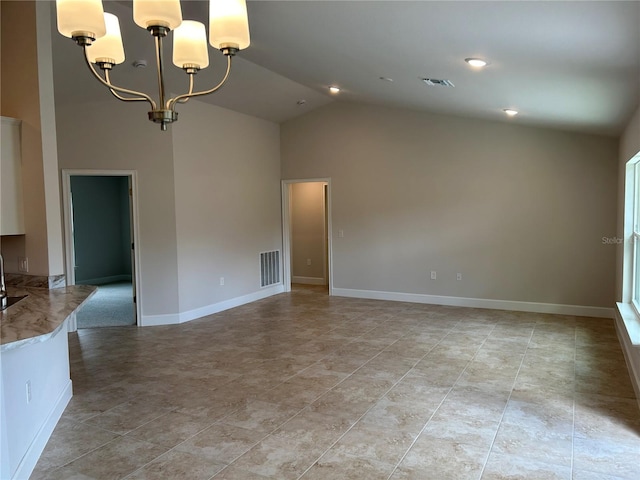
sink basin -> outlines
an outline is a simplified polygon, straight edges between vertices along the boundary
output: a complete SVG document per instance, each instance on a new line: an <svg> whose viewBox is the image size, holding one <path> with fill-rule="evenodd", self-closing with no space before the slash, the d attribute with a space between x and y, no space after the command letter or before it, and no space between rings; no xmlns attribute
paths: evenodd
<svg viewBox="0 0 640 480"><path fill-rule="evenodd" d="M0 306L0 311L4 310L9 307L17 303L21 300L27 297L27 295L22 295L24 296L20 296L6 297L5 302L4 300Z"/></svg>

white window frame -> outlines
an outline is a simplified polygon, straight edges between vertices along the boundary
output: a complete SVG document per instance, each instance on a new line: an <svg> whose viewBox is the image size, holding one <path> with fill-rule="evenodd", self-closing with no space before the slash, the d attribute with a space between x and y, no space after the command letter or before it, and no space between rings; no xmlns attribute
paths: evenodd
<svg viewBox="0 0 640 480"><path fill-rule="evenodd" d="M631 270L630 302L637 317L640 318L640 297L639 293L640 281L640 268L638 268L640 249L640 163L639 159L634 157L631 161L633 169L632 175L633 179L632 225L631 236L631 262L624 261Z"/></svg>
<svg viewBox="0 0 640 480"><path fill-rule="evenodd" d="M617 307L617 317L621 321L620 327L625 329L632 348L640 348L640 202L640 151L626 163L624 182L624 195L622 251L622 264L621 297Z"/></svg>

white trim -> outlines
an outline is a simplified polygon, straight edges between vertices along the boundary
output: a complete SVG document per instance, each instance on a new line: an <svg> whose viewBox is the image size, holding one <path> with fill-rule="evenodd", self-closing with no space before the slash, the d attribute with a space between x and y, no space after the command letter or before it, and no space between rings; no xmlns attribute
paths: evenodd
<svg viewBox="0 0 640 480"><path fill-rule="evenodd" d="M627 303L617 303L616 319L620 321L626 332L626 336L627 336L631 345L636 347L640 347L640 322L633 306Z"/></svg>
<svg viewBox="0 0 640 480"><path fill-rule="evenodd" d="M245 295L184 312L174 314L158 315L145 315L142 319L141 326L152 326L176 324L184 323L233 308L285 292L282 284L273 286L264 288L256 292Z"/></svg>
<svg viewBox="0 0 640 480"><path fill-rule="evenodd" d="M135 284L136 297L135 308L138 327L142 325L142 299L139 293L142 285L140 263L140 245L139 224L137 170L102 170L80 169L64 169L61 171L62 179L63 214L65 241L65 254L66 276L67 285L75 285L75 274L73 254L74 250L73 229L73 215L71 197L71 176L110 176L129 177L131 188L132 238L135 245L133 252L133 266L134 274L132 280ZM69 328L75 326L69 323Z"/></svg>
<svg viewBox="0 0 640 480"><path fill-rule="evenodd" d="M290 292L292 279L291 270L291 200L292 183L323 183L327 185L327 191L326 212L327 220L328 262L327 262L329 269L328 276L329 296L334 295L333 282L333 269L332 236L332 208L331 177L325 178L295 179L282 180L282 218L283 270L283 282L284 292Z"/></svg>
<svg viewBox="0 0 640 480"><path fill-rule="evenodd" d="M147 315L142 316L139 321L139 326L144 327L151 326L172 325L181 323L180 320L180 316L177 312L173 314Z"/></svg>
<svg viewBox="0 0 640 480"><path fill-rule="evenodd" d="M72 382L70 379L56 401L51 411L21 460L12 478L13 479L26 479L30 477L42 453L65 409L72 397Z"/></svg>
<svg viewBox="0 0 640 480"><path fill-rule="evenodd" d="M631 308L629 304L618 303L615 317L616 323L616 332L621 345L631 380L639 407L640 407L640 323Z"/></svg>
<svg viewBox="0 0 640 480"><path fill-rule="evenodd" d="M392 292L335 288L332 293L337 296L370 299L386 300L440 305L517 311L582 316L601 318L614 318L614 309L610 308L586 306L554 304L531 302L471 298Z"/></svg>
<svg viewBox="0 0 640 480"><path fill-rule="evenodd" d="M317 285L326 285L327 283L325 278L319 277L312 277L296 276L292 276L292 283L302 284Z"/></svg>

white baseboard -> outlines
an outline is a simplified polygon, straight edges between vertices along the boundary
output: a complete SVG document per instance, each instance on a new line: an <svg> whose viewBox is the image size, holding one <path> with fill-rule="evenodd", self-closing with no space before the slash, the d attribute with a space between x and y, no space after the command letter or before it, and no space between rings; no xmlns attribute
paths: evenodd
<svg viewBox="0 0 640 480"><path fill-rule="evenodd" d="M526 312L545 313L605 318L614 318L614 308L554 304L501 300L471 298L392 292L336 288L332 289L332 294L336 296L371 299L398 301L416 303L491 309L521 311Z"/></svg>
<svg viewBox="0 0 640 480"><path fill-rule="evenodd" d="M54 404L52 409L25 454L12 477L12 480L28 479L32 473L42 453L66 407L72 397L72 383L70 379L67 384Z"/></svg>
<svg viewBox="0 0 640 480"><path fill-rule="evenodd" d="M319 285L326 285L327 283L325 279L321 277L311 277L297 276L293 276L292 279L292 283L300 284Z"/></svg>
<svg viewBox="0 0 640 480"><path fill-rule="evenodd" d="M280 284L262 289L256 292L245 295L195 309L174 314L160 315L143 315L141 326L153 326L175 324L183 323L217 313L249 303L269 297L284 292L284 286Z"/></svg>
<svg viewBox="0 0 640 480"><path fill-rule="evenodd" d="M143 314L139 321L139 326L143 327L152 326L171 325L180 323L180 313L175 313L173 314L147 315Z"/></svg>
<svg viewBox="0 0 640 480"><path fill-rule="evenodd" d="M119 275L104 277L95 278L78 281L76 279L76 284L81 285L103 285L111 283L127 281L132 281L132 275Z"/></svg>
<svg viewBox="0 0 640 480"><path fill-rule="evenodd" d="M631 307L629 305L618 303L615 317L616 325L616 330L623 352L637 400L640 408L640 325L634 315L629 315Z"/></svg>

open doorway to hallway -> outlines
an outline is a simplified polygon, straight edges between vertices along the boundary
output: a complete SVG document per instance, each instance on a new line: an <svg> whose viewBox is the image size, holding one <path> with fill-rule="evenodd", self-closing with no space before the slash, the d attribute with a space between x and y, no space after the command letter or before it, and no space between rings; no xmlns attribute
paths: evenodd
<svg viewBox="0 0 640 480"><path fill-rule="evenodd" d="M136 288L135 219L134 172L64 171L65 214L67 269L67 279L69 284L97 285L99 289L83 306L77 314L77 328L137 325L138 314Z"/></svg>
<svg viewBox="0 0 640 480"><path fill-rule="evenodd" d="M285 291L290 291L292 285L300 285L313 286L317 289L321 289L330 294L332 285L331 277L331 257L330 184L329 179L315 179L311 180L291 180L283 181L283 219L284 281Z"/></svg>

